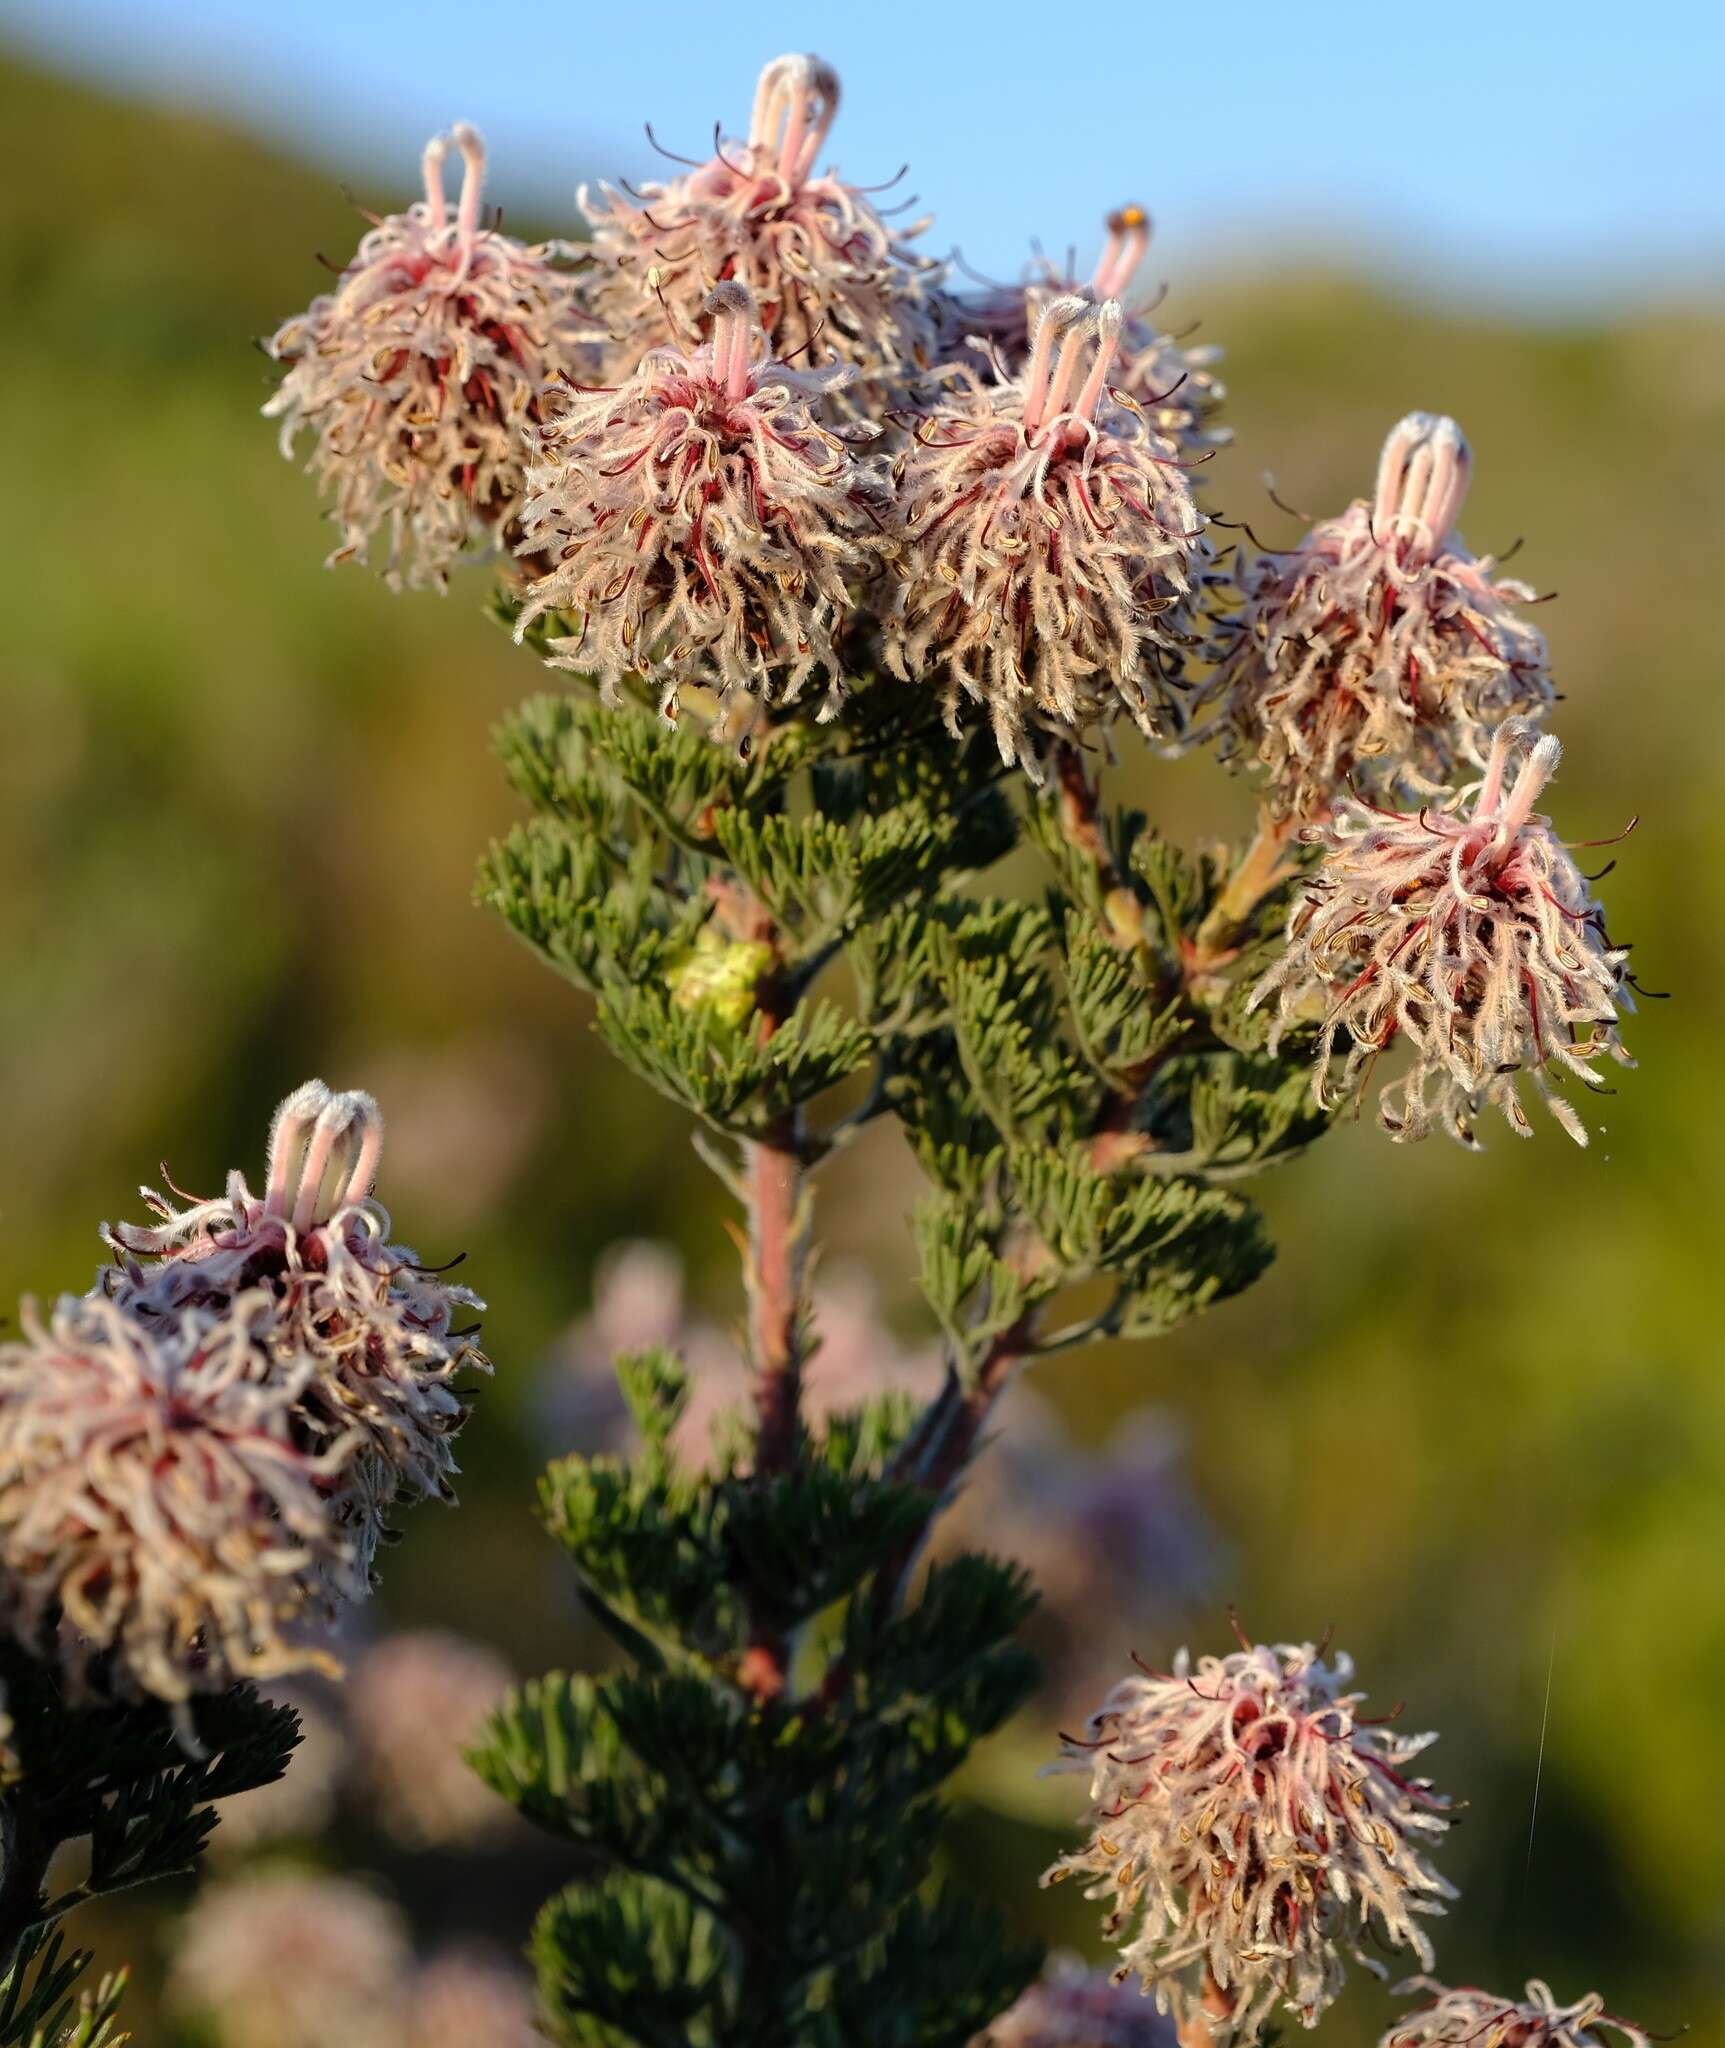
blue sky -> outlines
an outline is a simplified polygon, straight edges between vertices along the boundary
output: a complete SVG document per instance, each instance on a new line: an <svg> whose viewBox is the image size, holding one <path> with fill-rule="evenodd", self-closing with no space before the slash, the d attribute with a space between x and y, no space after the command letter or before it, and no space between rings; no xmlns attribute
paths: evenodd
<svg viewBox="0 0 1725 2048"><path fill-rule="evenodd" d="M582 176L653 174L643 118L671 148L702 154L719 119L730 134L745 126L755 71L780 50L812 47L840 68L846 97L828 153L858 183L888 177L909 157L912 189L937 212L929 248L958 246L985 272L1016 273L1029 239L1094 248L1103 211L1131 197L1158 219L1157 261L1176 274L1339 251L1448 299L1598 305L1659 292L1718 295L1725 281L1725 7L1717 0L1667 0L1657 9L1532 0L1425 6L1411 0L1127 8L976 0L793 7L762 0L525 7L469 0L0 0L0 37L73 70L216 111L309 150L371 199L406 196L422 139L458 115L477 121L491 141L497 194L555 208Z"/></svg>

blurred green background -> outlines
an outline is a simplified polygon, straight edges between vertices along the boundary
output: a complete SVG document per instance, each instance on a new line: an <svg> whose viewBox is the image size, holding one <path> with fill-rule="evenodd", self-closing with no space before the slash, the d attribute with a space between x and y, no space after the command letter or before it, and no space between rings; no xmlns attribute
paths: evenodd
<svg viewBox="0 0 1725 2048"><path fill-rule="evenodd" d="M1718 1335L1721 1182L1715 1046L1725 987L1719 599L1725 536L1725 319L1643 306L1603 324L1511 324L1304 272L1179 281L1168 318L1224 343L1235 445L1212 470L1212 500L1274 540L1290 528L1264 497L1263 470L1296 505L1330 512L1366 486L1385 427L1411 405L1458 415L1477 455L1466 532L1480 550L1528 538L1515 570L1560 598L1541 614L1565 697L1557 816L1580 839L1641 819L1602 895L1649 985L1676 991L1627 1028L1640 1060L1587 1154L1545 1122L1532 1145L1494 1134L1483 1159L1346 1128L1262 1189L1282 1255L1258 1289L1167 1341L1062 1360L1041 1386L1087 1437L1148 1396L1189 1418L1196 1483L1233 1553L1229 1590L1259 1637L1315 1636L1333 1622L1377 1700L1443 1732L1432 1772L1471 1808L1445 1863L1465 1894L1443 1941L1447 1976L1512 1984L1539 1972L1570 1998L1594 1982L1651 2025L1725 2040L1725 1388ZM343 261L357 224L334 181L209 123L109 102L19 65L0 66L0 124L15 168L0 187L3 637L0 643L0 1254L6 1298L89 1284L99 1220L130 1214L164 1152L181 1185L211 1191L230 1162L257 1168L270 1106L309 1073L376 1091L392 1121L383 1192L408 1240L436 1259L466 1248L500 1372L466 1438L461 1511L417 1510L380 1596L391 1620L433 1619L499 1645L524 1672L583 1654L566 1589L530 1518L535 1370L588 1297L595 1255L618 1236L657 1235L682 1247L708 1310L732 1314L735 1284L711 1189L676 1118L601 1053L584 1007L467 901L474 856L512 813L486 744L494 718L543 678L481 615L482 576L438 598L393 599L363 572L326 573L314 499L257 416L272 376L251 342L321 287L315 251ZM998 1794L998 1758L963 1821L965 1861L1015 1914L1064 1940L1089 1941L1088 1908L1054 1921L1033 1877L1060 1837ZM910 1331L907 1163L884 1133L823 1199L836 1244L873 1261ZM1148 801L1181 834L1230 831L1246 810L1242 790L1204 759L1142 771ZM485 1894L509 1942L558 1867L553 1856ZM424 1914L471 1918L474 1892L425 1869L395 1875ZM1375 2038L1385 2007L1370 1990L1344 2000L1319 2033L1337 2048ZM1054 1731L1031 1724L1015 1736L1026 1784ZM149 1956L148 1918L103 1936Z"/></svg>

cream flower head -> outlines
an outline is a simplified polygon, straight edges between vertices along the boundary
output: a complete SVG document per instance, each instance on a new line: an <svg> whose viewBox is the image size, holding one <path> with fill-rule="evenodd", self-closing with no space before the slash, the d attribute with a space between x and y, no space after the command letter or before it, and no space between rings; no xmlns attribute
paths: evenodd
<svg viewBox="0 0 1725 2048"><path fill-rule="evenodd" d="M1449 1825L1448 1802L1407 1769L1434 1736L1401 1736L1362 1717L1350 1659L1339 1654L1331 1664L1314 1645L1250 1646L1239 1651L1192 1662L1182 1650L1167 1673L1145 1670L1120 1684L1092 1719L1086 1741L1068 1738L1061 1764L1091 1777L1091 1836L1083 1848L1060 1857L1043 1882L1081 1878L1087 1897L1109 1901L1103 1933L1122 1944L1118 1978L1134 1975L1184 2022L1207 2019L1220 2040L1252 2041L1279 2003L1312 2027L1343 1983L1342 1949L1368 1937L1413 1950L1428 1967L1432 1953L1419 1916L1440 1913L1454 1889L1431 1868L1426 1852Z"/></svg>
<svg viewBox="0 0 1725 2048"><path fill-rule="evenodd" d="M1510 720L1494 735L1484 777L1441 808L1405 814L1344 801L1328 825L1306 830L1326 854L1291 911L1285 954L1252 994L1253 1005L1277 995L1271 1047L1294 1022L1313 1021L1320 1031L1314 1089L1324 1105L1361 1096L1380 1057L1403 1040L1412 1058L1406 1071L1380 1093L1380 1123L1397 1139L1423 1138L1435 1123L1471 1147L1480 1110L1494 1105L1521 1136L1532 1133L1517 1087L1525 1078L1575 1143L1589 1142L1581 1117L1552 1085L1564 1073L1600 1089L1599 1060L1634 1065L1618 1037L1617 1012L1633 1009L1625 948L1612 945L1588 880L1535 804L1562 756L1558 740Z"/></svg>
<svg viewBox="0 0 1725 2048"><path fill-rule="evenodd" d="M547 611L579 615L576 631L550 641L552 664L595 675L608 696L631 673L650 680L669 714L685 685L709 686L727 706L733 698L789 702L816 676L824 679L826 714L840 702L844 666L838 642L851 604L850 586L887 552L881 484L854 449L873 429L841 426L826 403L850 372L795 370L771 355L751 297L741 285L727 282L707 295L708 338L689 354L669 346L649 352L633 375L614 389L567 388L539 438L524 514L524 548L543 551L556 565L530 587L516 635Z"/></svg>
<svg viewBox="0 0 1725 2048"><path fill-rule="evenodd" d="M330 497L341 540L330 561L366 560L381 539L381 567L391 584L440 585L464 549L505 529L517 509L531 426L546 378L576 363L594 338L559 246L528 247L481 222L485 146L475 128L457 123L452 139L464 162L463 190L452 214L441 181L450 138L435 137L422 156L425 197L402 214L377 220L335 289L279 329L268 348L288 373L264 414L281 419L281 448L290 458L302 431L313 437L310 471Z"/></svg>
<svg viewBox="0 0 1725 2048"><path fill-rule="evenodd" d="M1413 412L1392 429L1381 454L1375 496L1318 525L1291 551L1250 550L1243 541L1233 570L1237 607L1221 627L1221 659L1204 692L1216 709L1222 754L1263 768L1271 810L1280 817L1319 818L1351 792L1389 801L1442 794L1483 768L1493 731L1511 716L1543 715L1554 700L1543 637L1517 610L1536 600L1527 584L1498 576L1490 559L1475 558L1455 530L1472 469L1469 448L1454 420Z"/></svg>
<svg viewBox="0 0 1725 2048"><path fill-rule="evenodd" d="M98 1291L143 1324L167 1329L187 1314L227 1319L245 1302L253 1339L296 1387L296 1414L307 1444L358 1440L341 1501L367 1561L381 1534L381 1516L401 1487L445 1498L456 1467L452 1440L467 1411L452 1382L464 1368L491 1369L458 1315L485 1306L476 1295L421 1264L413 1250L391 1242L389 1214L370 1195L383 1149L383 1120L371 1096L310 1081L285 1099L273 1120L264 1193L255 1195L240 1172L231 1173L225 1195L182 1205L148 1189L141 1191L159 1223L103 1227L116 1260L98 1278Z"/></svg>
<svg viewBox="0 0 1725 2048"><path fill-rule="evenodd" d="M1040 740L1046 733L1074 734L1124 711L1153 738L1174 738L1186 721L1185 654L1198 640L1194 617L1210 554L1184 468L1174 449L1110 383L1124 320L1114 300L1097 307L1075 296L1055 300L1042 314L1029 360L1018 375L980 376L969 364L951 366L948 392L930 405L910 450L899 458L900 578L884 641L888 666L905 680L940 679L951 725L968 698L985 708L1003 757L1035 769Z"/></svg>
<svg viewBox="0 0 1725 2048"><path fill-rule="evenodd" d="M222 1319L196 1310L154 1329L106 1300L64 1298L46 1323L27 1307L21 1337L0 1345L0 1615L21 1641L49 1654L81 1697L150 1696L177 1703L235 1682L330 1664L295 1638L295 1626L321 1616L334 1593L355 1591L356 1562L335 1506L359 1446L357 1431L330 1436L315 1453L302 1446L296 1416L312 1367L273 1368L263 1348L272 1308L261 1292L236 1296Z"/></svg>
<svg viewBox="0 0 1725 2048"><path fill-rule="evenodd" d="M1627 2048L1651 2048L1647 2032L1608 2012L1601 1996L1592 1992L1571 2006L1560 2006L1548 1985L1537 1979L1528 1982L1525 1999L1506 1999L1474 1987L1449 1988L1422 1977L1397 1988L1404 1992L1418 1990L1427 1993L1427 2002L1387 2030L1379 2048L1606 2048L1605 2031L1613 2032Z"/></svg>
<svg viewBox="0 0 1725 2048"><path fill-rule="evenodd" d="M636 195L603 186L580 195L593 229L594 272L587 301L611 337L607 371L616 380L631 372L643 348L661 344L688 351L697 342L709 294L719 282L735 282L751 292L772 350L783 361L813 348L860 373L838 398L847 410L873 413L902 379L929 367L937 344L937 295L942 266L912 254L908 244L926 223L890 227L865 192L817 165L839 105L840 83L831 67L812 55L791 54L772 60L760 74L747 140L716 144L714 157L680 177L647 185Z"/></svg>

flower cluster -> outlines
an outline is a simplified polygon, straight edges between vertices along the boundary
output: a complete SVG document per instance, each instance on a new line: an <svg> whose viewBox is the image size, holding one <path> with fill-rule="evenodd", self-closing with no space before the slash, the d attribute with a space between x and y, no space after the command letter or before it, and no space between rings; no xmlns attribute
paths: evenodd
<svg viewBox="0 0 1725 2048"><path fill-rule="evenodd" d="M335 290L281 327L268 346L288 373L264 410L281 421L282 452L290 456L302 430L314 437L310 471L331 496L341 542L331 560L365 559L376 535L387 535L384 570L391 582L441 585L453 561L472 541L504 530L517 508L524 466L524 430L537 415L539 392L551 370L579 358L593 327L576 303L574 278L555 246L527 247L481 222L484 145L474 129L458 123L452 134L465 166L459 202L451 215L441 181L450 138L435 137L423 155L425 197L403 214L376 220Z"/></svg>
<svg viewBox="0 0 1725 2048"><path fill-rule="evenodd" d="M1239 607L1222 626L1222 656L1205 692L1218 706L1218 741L1225 756L1255 761L1265 772L1269 806L1280 817L1320 818L1349 790L1387 800L1435 795L1483 766L1492 733L1507 717L1543 715L1554 699L1543 638L1515 609L1536 600L1527 585L1495 576L1492 561L1474 557L1454 529L1469 481L1470 452L1454 420L1413 412L1394 428L1383 447L1374 500L1356 499L1340 517L1320 522L1292 551L1239 551L1233 574Z"/></svg>
<svg viewBox="0 0 1725 2048"><path fill-rule="evenodd" d="M167 1987L171 2007L196 2021L215 2048L472 2048L534 2048L532 1988L520 1973L481 1949L454 1948L415 1962L402 1913L390 1900L353 1881L282 1869L266 1869L205 1887L184 1920Z"/></svg>
<svg viewBox="0 0 1725 2048"><path fill-rule="evenodd" d="M1149 735L1174 738L1188 717L1182 662L1197 638L1194 614L1209 557L1202 521L1174 446L1148 426L1139 407L1108 384L1124 321L1117 301L1094 306L1075 296L1056 299L1042 312L1028 361L1017 375L956 364L898 463L902 558L885 635L888 666L908 681L943 678L949 724L966 697L985 706L1003 757L1034 766L1036 728L1077 729L1122 708Z"/></svg>
<svg viewBox="0 0 1725 2048"><path fill-rule="evenodd" d="M591 225L594 266L587 302L611 339L607 372L627 372L644 346L693 347L711 287L730 280L751 292L775 353L786 359L818 344L830 357L863 373L844 402L880 404L906 377L929 367L936 349L942 267L914 254L907 245L927 222L894 230L863 191L816 165L838 109L840 86L833 69L814 56L791 54L769 62L759 77L747 141L716 145L714 157L683 175L632 193L607 186L579 195Z"/></svg>
<svg viewBox="0 0 1725 2048"><path fill-rule="evenodd" d="M1288 951L1254 991L1253 1002L1278 994L1272 1045L1295 1020L1319 1024L1317 1084L1320 1099L1359 1096L1380 1056L1400 1037L1411 1049L1411 1066L1380 1095L1380 1122L1397 1139L1419 1139L1436 1123L1470 1146L1482 1108L1495 1105L1520 1135L1531 1129L1517 1089L1524 1076L1578 1145L1588 1136L1575 1109L1552 1088L1559 1070L1598 1088L1600 1058L1633 1065L1618 1036L1617 1012L1633 1008L1623 947L1613 946L1587 879L1535 803L1561 757L1559 743L1513 720L1497 729L1483 779L1442 807L1405 814L1342 802L1329 825L1307 829L1327 854L1290 913Z"/></svg>
<svg viewBox="0 0 1725 2048"><path fill-rule="evenodd" d="M1400 1736L1361 1717L1349 1658L1327 1663L1314 1645L1249 1646L1192 1664L1183 1650L1168 1673L1145 1671L1119 1684L1090 1723L1089 1740L1068 1739L1061 1763L1091 1776L1092 1832L1086 1846L1059 1859L1043 1881L1085 1880L1087 1897L1111 1900L1103 1932L1123 1942L1119 1976L1134 1975L1186 2024L1205 2016L1216 2033L1251 2040L1279 2002L1311 2027L1341 1988L1341 1943L1410 1947L1429 1968L1432 1951L1418 1916L1440 1912L1453 1891L1424 1853L1449 1824L1447 1802L1406 1768L1434 1737Z"/></svg>
<svg viewBox="0 0 1725 2048"><path fill-rule="evenodd" d="M1074 289L1046 265L1007 315L950 296L943 266L915 256L864 193L816 166L840 97L830 66L793 54L762 72L748 137L661 184L582 195L594 234L578 263L563 248L527 251L479 225L478 138L456 130L471 169L454 222L441 198L442 141L427 152L427 199L377 227L339 289L275 339L290 373L269 409L319 432L317 469L334 488L349 554L389 522L392 570L437 580L473 532L507 530L526 590L518 620L553 665L596 676L605 695L638 680L674 718L687 688L717 696L716 735L743 742L766 706L792 704L818 678L821 716L836 712L848 670L884 665L941 693L950 723L974 702L991 722L1004 756L1037 774L1043 743L1127 714L1158 738L1184 731L1210 550L1185 471L1217 441L1208 421L1221 397L1207 360L1121 305L1150 237L1142 208L1121 209L1094 278ZM506 314L480 287L506 281L522 303Z"/></svg>
<svg viewBox="0 0 1725 2048"><path fill-rule="evenodd" d="M1414 1979L1400 1989L1428 1992L1428 2002L1387 2030L1380 2048L1604 2048L1603 2028L1616 2034L1630 2048L1649 2048L1651 2037L1645 2031L1607 2012L1602 1998L1593 1992L1571 2006L1560 2006L1548 1985L1537 1979L1528 1982L1525 2000L1504 1998L1473 1987L1446 1988L1427 1979Z"/></svg>
<svg viewBox="0 0 1725 2048"><path fill-rule="evenodd" d="M25 1642L49 1652L81 1696L155 1696L178 1704L242 1678L331 1666L307 1634L340 1601L363 1597L386 1510L404 1485L441 1494L454 1467L448 1440L464 1413L450 1382L461 1366L486 1364L452 1317L479 1302L388 1242L388 1217L368 1196L381 1151L382 1124L371 1098L311 1083L288 1098L275 1119L266 1192L257 1198L236 1173L224 1198L179 1207L145 1191L160 1225L103 1227L114 1257L85 1298L64 1297L46 1320L27 1308L21 1336L0 1346L0 1617Z"/></svg>
<svg viewBox="0 0 1725 2048"><path fill-rule="evenodd" d="M1125 304L1151 240L1144 208L1119 208L1091 275L1042 260L1021 290L966 302L857 189L816 166L840 98L830 66L792 54L762 71L748 136L658 185L583 195L594 238L578 263L563 249L526 250L481 225L478 137L454 131L469 170L453 220L441 194L442 139L427 151L425 200L375 228L338 290L277 336L285 432L310 423L352 548L387 516L395 558L437 575L474 530L508 528L517 629L554 666L594 677L605 699L644 688L670 720L690 703L718 738L745 747L769 715L805 701L836 717L851 674L881 669L940 705L950 729L985 719L1004 759L1040 782L1050 748L1102 735L1123 716L1168 748L1206 741L1264 771L1268 830L1318 840L1329 855L1298 910L1287 956L1259 991L1280 990L1277 1032L1315 1009L1323 1039L1317 1093L1356 1092L1393 1035L1417 1048L1412 1073L1384 1094L1384 1121L1398 1136L1420 1136L1435 1119L1467 1141L1482 1102L1527 1128L1514 1076L1524 1070L1576 1137L1582 1126L1547 1086L1554 1065L1594 1080L1628 984L1597 907L1543 819L1494 820L1497 746L1554 702L1544 641L1520 610L1536 598L1456 533L1472 460L1454 420L1411 412L1385 440L1374 490L1285 552L1242 545L1224 582L1191 476L1219 440L1212 359ZM683 1007L740 1003L750 963L695 950L677 984ZM1470 817L1456 790L1478 772L1486 779Z"/></svg>
<svg viewBox="0 0 1725 2048"><path fill-rule="evenodd" d="M651 679L667 712L685 683L710 683L726 702L737 692L789 702L817 672L827 680L827 709L836 708L844 669L835 644L850 606L849 585L879 552L881 485L851 444L874 433L827 415L826 399L850 376L848 370L797 371L769 354L753 300L743 286L726 282L707 295L708 338L688 355L672 345L650 352L619 386L598 390L568 385L552 405L527 482L522 547L548 556L554 566L530 587L517 635L547 610L578 613L578 631L551 641L554 664L595 674L608 695L630 673Z"/></svg>

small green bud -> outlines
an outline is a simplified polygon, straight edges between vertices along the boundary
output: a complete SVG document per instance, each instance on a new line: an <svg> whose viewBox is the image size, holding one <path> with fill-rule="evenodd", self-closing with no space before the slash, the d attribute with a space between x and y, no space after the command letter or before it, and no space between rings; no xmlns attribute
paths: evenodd
<svg viewBox="0 0 1725 2048"><path fill-rule="evenodd" d="M698 933L691 948L666 976L675 1006L739 1027L755 1009L755 987L773 963L772 948L760 941L729 941L710 924Z"/></svg>

